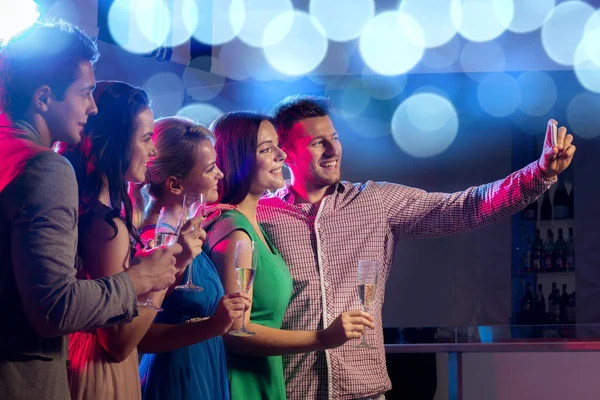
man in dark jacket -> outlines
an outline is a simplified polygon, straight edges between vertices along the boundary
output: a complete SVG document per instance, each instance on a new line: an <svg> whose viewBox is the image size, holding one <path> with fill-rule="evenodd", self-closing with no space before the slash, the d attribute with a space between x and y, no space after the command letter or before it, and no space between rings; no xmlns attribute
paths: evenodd
<svg viewBox="0 0 600 400"><path fill-rule="evenodd" d="M92 65L98 57L96 44L79 30L68 24L43 25L39 24L12 38L0 52L0 190L0 399L68 399L67 366L67 334L108 324L128 321L137 315L137 296L168 287L175 279L175 254L182 250L179 245L169 249L161 248L143 254L132 262L132 268L111 277L93 280L80 280L76 278L75 258L77 246L78 192L74 171L68 161L50 149L54 141L77 143L89 115L98 112L91 93L96 83Z"/></svg>

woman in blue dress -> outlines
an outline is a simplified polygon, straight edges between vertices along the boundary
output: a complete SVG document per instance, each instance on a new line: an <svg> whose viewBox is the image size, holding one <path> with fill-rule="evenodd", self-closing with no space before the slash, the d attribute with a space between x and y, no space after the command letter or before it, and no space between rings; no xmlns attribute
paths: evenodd
<svg viewBox="0 0 600 400"><path fill-rule="evenodd" d="M143 399L229 399L227 372L222 335L227 332L234 320L240 318L244 308L248 308L250 304L248 295L239 293L225 294L217 272L211 260L202 252L194 259L192 267L192 281L205 289L200 292L186 292L170 289L162 304L163 312L159 313L138 348L143 355L139 367ZM148 164L148 198L141 236L145 240L152 239L160 208L164 206L182 206L184 193L204 193L209 203L218 199L217 186L223 175L216 165L216 155L213 145L213 137L209 130L184 118L170 117L156 120L153 141L158 153ZM187 281L189 272L187 267L174 286ZM132 195L140 202L140 192Z"/></svg>

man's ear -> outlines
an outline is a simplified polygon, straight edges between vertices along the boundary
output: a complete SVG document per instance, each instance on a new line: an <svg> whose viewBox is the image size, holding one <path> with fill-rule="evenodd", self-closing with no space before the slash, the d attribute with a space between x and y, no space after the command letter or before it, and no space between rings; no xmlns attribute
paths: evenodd
<svg viewBox="0 0 600 400"><path fill-rule="evenodd" d="M52 100L52 91L48 85L42 85L35 90L32 100L32 104L35 110L42 112L47 112L50 104Z"/></svg>
<svg viewBox="0 0 600 400"><path fill-rule="evenodd" d="M168 192L169 192L176 195L180 195L183 191L183 186L181 180L173 176L170 176L165 183L167 187Z"/></svg>

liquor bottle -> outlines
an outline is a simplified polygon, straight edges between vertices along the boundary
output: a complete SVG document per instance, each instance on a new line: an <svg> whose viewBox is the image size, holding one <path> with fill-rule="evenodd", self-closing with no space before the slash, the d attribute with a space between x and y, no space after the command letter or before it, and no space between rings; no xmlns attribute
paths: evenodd
<svg viewBox="0 0 600 400"><path fill-rule="evenodd" d="M533 272L532 271L532 257L533 251L531 238L529 235L527 238L527 243L524 250L523 255L523 270L527 273Z"/></svg>
<svg viewBox="0 0 600 400"><path fill-rule="evenodd" d="M527 281L525 293L521 300L522 324L531 324L531 315L533 310L534 300L533 295L531 289L531 283Z"/></svg>
<svg viewBox="0 0 600 400"><path fill-rule="evenodd" d="M569 215L568 217L572 219L574 218L574 185L572 185L568 197L568 203Z"/></svg>
<svg viewBox="0 0 600 400"><path fill-rule="evenodd" d="M542 264L543 262L542 268L544 272L552 271L553 267L554 243L553 238L553 234L552 229L548 229L547 239L544 245L542 259L543 259Z"/></svg>
<svg viewBox="0 0 600 400"><path fill-rule="evenodd" d="M573 271L575 268L575 255L574 248L573 229L571 226L569 229L569 236L567 242L565 253L565 271Z"/></svg>
<svg viewBox="0 0 600 400"><path fill-rule="evenodd" d="M548 307L549 319L553 322L558 322L560 314L560 293L557 287L556 282L552 282L552 288L551 293L548 298Z"/></svg>
<svg viewBox="0 0 600 400"><path fill-rule="evenodd" d="M563 284L562 287L562 294L561 294L559 303L560 305L559 317L561 323L566 323L567 321L567 307L569 306L570 298L569 294L567 292L567 284Z"/></svg>
<svg viewBox="0 0 600 400"><path fill-rule="evenodd" d="M560 272L566 271L565 270L567 245L563 237L563 229L559 227L558 232L558 238L555 244L554 249L554 270Z"/></svg>
<svg viewBox="0 0 600 400"><path fill-rule="evenodd" d="M569 198L563 179L559 177L558 181L558 185L554 193L553 204L553 215L554 219L565 219L569 218L570 211L569 210Z"/></svg>
<svg viewBox="0 0 600 400"><path fill-rule="evenodd" d="M532 248L532 255L531 260L532 268L533 272L540 272L541 270L542 263L543 243L541 238L540 229L536 229L536 234Z"/></svg>
<svg viewBox="0 0 600 400"><path fill-rule="evenodd" d="M533 220L533 221L537 220L538 210L538 205L537 201L535 201L531 203L521 212L521 218L524 220Z"/></svg>
<svg viewBox="0 0 600 400"><path fill-rule="evenodd" d="M552 218L552 207L550 199L549 191L546 191L543 197L543 199L540 212L540 220L551 220Z"/></svg>
<svg viewBox="0 0 600 400"><path fill-rule="evenodd" d="M538 288L536 296L535 306L535 310L537 317L538 323L545 323L546 309L546 304L542 288L542 284L538 284Z"/></svg>

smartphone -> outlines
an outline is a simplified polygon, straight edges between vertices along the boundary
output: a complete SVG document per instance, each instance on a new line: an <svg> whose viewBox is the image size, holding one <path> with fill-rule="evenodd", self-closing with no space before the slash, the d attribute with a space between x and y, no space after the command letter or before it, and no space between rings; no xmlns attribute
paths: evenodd
<svg viewBox="0 0 600 400"><path fill-rule="evenodd" d="M557 124L555 123L551 123L552 137L552 146L557 146Z"/></svg>

